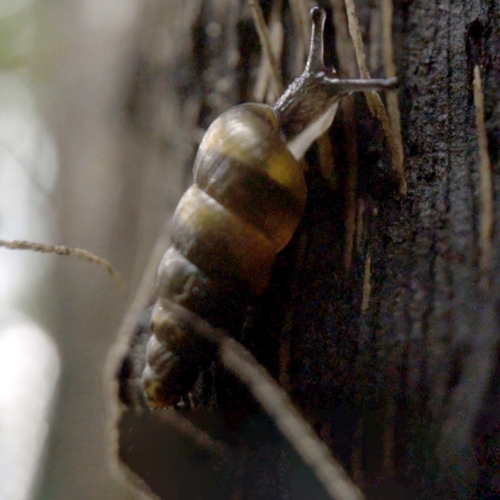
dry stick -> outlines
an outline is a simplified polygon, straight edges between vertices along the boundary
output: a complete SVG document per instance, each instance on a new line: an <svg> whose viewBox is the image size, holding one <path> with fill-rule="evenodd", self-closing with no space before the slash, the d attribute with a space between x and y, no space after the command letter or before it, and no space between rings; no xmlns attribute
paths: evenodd
<svg viewBox="0 0 500 500"><path fill-rule="evenodd" d="M484 115L484 98L479 67L475 65L474 72L473 88L475 111L476 109L476 122L479 150L479 155L480 163L479 167L480 179L480 226L479 237L480 259L479 266L481 275L480 282L480 286L485 292L489 288L491 281L492 253L492 236L494 219L493 210L493 201L491 171L491 165L488 150L488 146Z"/></svg>
<svg viewBox="0 0 500 500"><path fill-rule="evenodd" d="M168 408L151 410L153 415L164 423L173 428L181 434L189 437L194 444L200 448L205 450L210 451L211 455L216 457L220 460L222 458L228 458L230 455L230 448L228 444L222 441L214 439L206 432L194 424L188 419L183 416L183 414L172 407Z"/></svg>
<svg viewBox="0 0 500 500"><path fill-rule="evenodd" d="M398 150L398 162L394 163L395 168L399 169L400 191L403 194L407 194L407 186L404 169L404 154L401 127L401 122L399 106L399 101L395 89L387 92L386 96L387 102L387 109L391 124L392 130L396 143L395 145ZM381 8L382 12L383 55L385 72L387 77L396 77L396 68L394 62L393 37L392 34L393 8L393 4L392 0L382 0Z"/></svg>
<svg viewBox="0 0 500 500"><path fill-rule="evenodd" d="M365 232L364 223L364 216L366 208L364 198L358 198L357 203L356 227L355 240L355 247L357 252L360 253L363 251L362 244L364 241L364 230Z"/></svg>
<svg viewBox="0 0 500 500"><path fill-rule="evenodd" d="M335 36L336 50L339 60L339 72L341 76L352 78L357 78L359 70L355 58L352 39L349 34L347 24L347 18L344 6L344 0L331 0L333 11L333 22L335 30Z"/></svg>
<svg viewBox="0 0 500 500"><path fill-rule="evenodd" d="M366 91L365 95L370 109L380 120L390 148L393 162L393 167L399 178L400 193L404 194L407 192L406 181L404 177L402 151L402 146L398 138L394 135L390 121L380 96L376 91ZM353 0L345 0L349 31L352 37L360 74L362 78L369 79L370 75L366 63L362 38Z"/></svg>
<svg viewBox="0 0 500 500"><path fill-rule="evenodd" d="M334 191L336 189L337 185L336 179L334 175L335 171L334 151L328 130L318 137L316 141L318 148L319 163L322 176L326 179Z"/></svg>
<svg viewBox="0 0 500 500"><path fill-rule="evenodd" d="M357 213L356 198L356 187L358 179L358 162L357 133L355 123L353 98L349 96L342 100L340 104L344 118L345 143L344 147L348 161L347 177L345 183L345 238L344 261L343 265L346 276L349 272L352 260L352 254L354 247L354 237L356 233L356 217ZM352 44L347 28L347 21L343 6L342 0L333 0L333 20L335 27L335 38L337 51L339 59L339 73L349 78L357 78L357 71Z"/></svg>
<svg viewBox="0 0 500 500"><path fill-rule="evenodd" d="M327 447L316 435L310 426L293 405L288 396L267 372L243 346L231 338L225 336L219 339L220 356L225 368L229 370L245 384L266 412L274 421L277 427L291 444L299 455L311 468L332 499L339 500L361 500L365 497L348 476L341 465L331 455Z"/></svg>
<svg viewBox="0 0 500 500"><path fill-rule="evenodd" d="M260 5L256 0L249 0L255 25L259 38L262 47L269 63L273 77L273 80L277 91L277 95L281 95L284 89L282 79L272 52L271 45L268 32Z"/></svg>
<svg viewBox="0 0 500 500"><path fill-rule="evenodd" d="M354 247L354 241L356 229L357 203L356 205L356 189L358 181L359 166L358 159L358 145L357 132L354 123L354 101L352 96L348 96L343 99L342 108L344 114L345 134L344 148L349 159L349 168L345 187L346 191L345 214L345 227L346 231L345 236L344 267L347 276L351 266Z"/></svg>
<svg viewBox="0 0 500 500"><path fill-rule="evenodd" d="M266 102L273 105L278 97L275 87L276 87L273 79L271 70L272 64L264 50L261 55L261 61L259 65L258 75L256 81L254 91L254 97L257 102ZM282 4L282 0L276 0L273 4L269 20L269 26L268 30L272 52L277 60L279 59L283 50L284 37L283 30L283 25L281 20Z"/></svg>
<svg viewBox="0 0 500 500"><path fill-rule="evenodd" d="M300 38L299 45L302 49L297 56L301 65L305 56L309 50L310 32L311 28L310 17L306 3L302 0L290 0L290 8L295 26ZM301 67L297 69L300 71Z"/></svg>
<svg viewBox="0 0 500 500"><path fill-rule="evenodd" d="M80 259L97 264L104 268L123 288L124 284L124 280L122 275L106 260L98 256L87 250L79 248L60 245L51 245L32 242L21 240L14 240L8 241L4 240L0 240L0 247L16 250L30 250L34 252L73 256Z"/></svg>
<svg viewBox="0 0 500 500"><path fill-rule="evenodd" d="M125 358L130 348L130 342L140 317L143 312L150 306L155 294L156 282L155 278L157 273L159 263L170 242L169 232L170 226L170 221L162 231L156 242L148 262L137 291L126 313L118 332L117 339L109 353L107 365L107 376L112 394L111 395L112 400L117 398L118 391L116 375L116 363Z"/></svg>
<svg viewBox="0 0 500 500"><path fill-rule="evenodd" d="M362 299L361 306L361 314L364 314L368 310L370 301L372 288L371 279L371 272L372 252L371 243L369 243L365 259L365 265L363 281Z"/></svg>
<svg viewBox="0 0 500 500"><path fill-rule="evenodd" d="M105 366L105 383L104 387L108 389L106 400L113 403L108 405L109 414L107 420L108 424L107 433L110 440L109 464L114 470L116 462L115 457L119 456L116 448L118 444L116 425L124 408L120 405L118 397L119 391L119 382L117 374L121 361L126 357L131 345L131 341L138 322L141 315L150 304L154 296L155 288L155 277L157 272L158 264L170 241L169 234L169 224L167 224L157 240L143 275L137 291L126 313L118 331L117 338L109 352Z"/></svg>
<svg viewBox="0 0 500 500"><path fill-rule="evenodd" d="M361 78L369 79L370 75L367 67L362 38L358 19L356 13L354 2L354 0L344 0L347 16L349 33L353 42L357 63ZM379 95L374 91L366 91L365 93L371 113L376 114L377 112L374 94Z"/></svg>

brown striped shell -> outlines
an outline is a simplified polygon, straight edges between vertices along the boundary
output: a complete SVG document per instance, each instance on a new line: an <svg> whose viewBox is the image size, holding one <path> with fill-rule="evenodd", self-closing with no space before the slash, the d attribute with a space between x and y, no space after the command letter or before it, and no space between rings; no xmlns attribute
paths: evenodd
<svg viewBox="0 0 500 500"><path fill-rule="evenodd" d="M154 308L152 324L154 334L148 344L146 369L143 376L145 390L151 406L164 406L174 403L194 380L200 367L211 359L206 345L173 310L172 303L185 308L216 327L226 328L239 322L250 297L260 295L268 285L276 254L287 245L301 219L306 199L306 186L301 165L293 156L280 136L276 116L271 107L257 104L244 104L231 109L217 118L208 130L200 146L194 168L194 182L181 199L174 214L172 229L172 245L163 256L158 275L158 299ZM189 358L189 362L180 359L184 356Z"/></svg>

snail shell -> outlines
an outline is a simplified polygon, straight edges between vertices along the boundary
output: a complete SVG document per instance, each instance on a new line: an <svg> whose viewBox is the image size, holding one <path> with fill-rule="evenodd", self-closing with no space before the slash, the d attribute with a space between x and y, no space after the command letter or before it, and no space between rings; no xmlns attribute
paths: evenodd
<svg viewBox="0 0 500 500"><path fill-rule="evenodd" d="M230 329L238 326L251 297L259 296L268 285L276 255L289 243L302 217L307 192L302 165L298 160L310 144L331 122L339 99L351 91L394 87L395 80L339 80L332 68L325 68L323 61L323 30L325 14L321 9L313 8L311 14L313 24L311 50L305 72L292 83L274 107L258 104L244 104L232 108L218 117L208 129L199 148L194 167L194 182L181 199L174 214L172 228L172 245L166 252L159 266L157 287L158 297L152 316L152 329L154 333L147 346L147 363L143 373L143 385L150 407L163 407L175 404L194 384L200 370L214 359L214 348L209 339L198 331L202 321L214 328Z"/></svg>
<svg viewBox="0 0 500 500"><path fill-rule="evenodd" d="M215 120L206 133L199 148L194 168L194 182L181 199L174 214L172 228L172 244L161 261L158 276L158 299L153 311L152 328L154 332L147 349L147 365L143 378L146 393L151 404L162 406L172 404L196 378L199 367L212 358L211 349L173 310L172 303L179 305L216 327L229 328L239 322L251 296L259 296L268 285L276 254L285 247L293 235L303 213L307 192L302 166L294 157L281 138L276 115L271 107L259 104L244 104L230 109ZM189 357L189 363L181 363L181 356Z"/></svg>

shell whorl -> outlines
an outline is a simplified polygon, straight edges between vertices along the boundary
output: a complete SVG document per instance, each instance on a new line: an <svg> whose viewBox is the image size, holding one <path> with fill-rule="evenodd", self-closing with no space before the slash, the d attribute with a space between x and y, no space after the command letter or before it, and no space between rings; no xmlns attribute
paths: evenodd
<svg viewBox="0 0 500 500"><path fill-rule="evenodd" d="M276 116L272 108L259 104L244 104L232 108L218 118L208 130L200 146L194 168L194 181L201 189L231 212L261 231L271 242L275 253L284 248L291 238L301 218L305 203L307 191L301 164L293 157L280 135Z"/></svg>
<svg viewBox="0 0 500 500"><path fill-rule="evenodd" d="M256 104L244 104L230 109L214 121L207 131L199 148L194 167L194 182L181 199L174 214L172 225L172 245L165 254L159 267L157 288L158 298L154 308L152 323L153 335L148 346L146 368L143 375L145 390L152 406L166 406L174 403L193 382L199 369L211 360L210 347L185 320L186 315L179 315L176 305L216 327L231 328L238 324L251 297L260 295L268 285L276 254L289 242L302 216L307 192L301 164L294 158L281 138L275 113L269 106Z"/></svg>

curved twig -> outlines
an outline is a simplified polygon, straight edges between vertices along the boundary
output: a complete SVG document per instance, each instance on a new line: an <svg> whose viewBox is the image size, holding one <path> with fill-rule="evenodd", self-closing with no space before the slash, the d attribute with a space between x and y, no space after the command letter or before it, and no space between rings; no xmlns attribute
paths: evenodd
<svg viewBox="0 0 500 500"><path fill-rule="evenodd" d="M395 134L390 120L381 98L379 94L375 91L367 91L365 94L369 108L379 119L387 139L393 161L393 167L399 178L399 187L402 194L407 194L407 186L404 171L404 164L403 149L401 137ZM355 10L354 0L345 0L349 32L352 38L357 61L361 77L365 79L370 79L370 74L366 62L363 43L358 19Z"/></svg>
<svg viewBox="0 0 500 500"><path fill-rule="evenodd" d="M234 339L226 336L219 336L219 352L224 367L233 373L242 382L246 385L260 405L275 423L277 427L293 447L301 458L314 472L318 480L333 500L361 500L365 497L347 474L340 463L333 457L326 446L317 436L309 424L295 407L286 393L252 355L249 351Z"/></svg>
<svg viewBox="0 0 500 500"><path fill-rule="evenodd" d="M256 0L249 0L255 25L260 41L263 50L269 63L278 95L282 95L284 88L282 78L277 66L272 50L268 32L260 5Z"/></svg>
<svg viewBox="0 0 500 500"><path fill-rule="evenodd" d="M481 81L481 75L479 67L476 65L474 69L473 90L474 102L476 114L476 124L478 140L479 160L480 196L480 215L479 242L480 256L479 267L481 275L480 282L480 287L486 292L491 284L491 271L493 250L492 249L492 236L494 225L493 188L491 170L491 163L488 151L488 142L485 124L484 107L484 98Z"/></svg>
<svg viewBox="0 0 500 500"><path fill-rule="evenodd" d="M125 287L123 276L106 260L87 250L75 247L71 247L60 245L52 245L27 241L25 240L0 240L0 247L17 250L30 250L34 252L61 255L68 255L97 264L104 268L119 284L121 287Z"/></svg>

